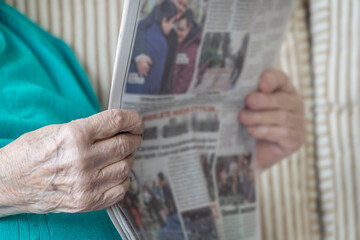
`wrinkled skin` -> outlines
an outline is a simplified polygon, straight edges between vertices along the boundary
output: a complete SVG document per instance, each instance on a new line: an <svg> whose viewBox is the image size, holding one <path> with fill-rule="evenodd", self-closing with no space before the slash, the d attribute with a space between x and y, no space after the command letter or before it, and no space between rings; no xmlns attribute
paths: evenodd
<svg viewBox="0 0 360 240"><path fill-rule="evenodd" d="M239 113L239 121L245 125L248 131L257 141L257 147L255 159L259 171L267 169L298 150L303 144L305 140L305 128L304 105L301 98L287 76L283 72L276 70L267 70L261 76L258 87L258 91L250 94L246 99L246 104L247 108L243 110Z"/></svg>
<svg viewBox="0 0 360 240"><path fill-rule="evenodd" d="M103 209L122 200L129 186L129 180L128 175L133 165L134 159L134 151L140 146L142 133L144 128L140 115L133 111L111 110L87 118L78 120L62 125L52 125L25 134L4 148L0 149L0 206L8 215L18 213L38 213L61 212L73 213L78 212L86 212ZM9 212L11 208L13 212Z"/></svg>

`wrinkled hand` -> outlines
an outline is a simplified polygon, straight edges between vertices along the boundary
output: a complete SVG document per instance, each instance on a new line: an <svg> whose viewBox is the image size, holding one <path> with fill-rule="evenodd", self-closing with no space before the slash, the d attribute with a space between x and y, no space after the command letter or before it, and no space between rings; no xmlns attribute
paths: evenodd
<svg viewBox="0 0 360 240"><path fill-rule="evenodd" d="M263 73L259 82L258 92L251 93L246 99L247 109L240 112L239 117L240 122L247 126L248 131L257 141L256 165L261 170L266 169L275 164L284 158L289 156L301 147L304 142L305 136L305 129L304 106L294 87L288 78L283 72L276 70L268 70Z"/></svg>
<svg viewBox="0 0 360 240"><path fill-rule="evenodd" d="M148 55L144 55L136 62L136 66L140 77L145 77L147 76L152 64L152 60Z"/></svg>
<svg viewBox="0 0 360 240"><path fill-rule="evenodd" d="M134 151L140 146L142 133L144 128L140 115L134 111L110 110L84 119L77 120L63 125L51 125L23 135L15 141L0 150L0 209L8 207L17 209L18 213L79 212L85 212L99 210L112 205L122 200L129 186L129 180L128 175L133 165L134 157Z"/></svg>

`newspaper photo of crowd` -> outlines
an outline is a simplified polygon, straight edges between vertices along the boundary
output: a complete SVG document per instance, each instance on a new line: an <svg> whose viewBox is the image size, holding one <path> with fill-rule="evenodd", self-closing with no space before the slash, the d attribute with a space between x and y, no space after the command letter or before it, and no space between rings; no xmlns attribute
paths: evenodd
<svg viewBox="0 0 360 240"><path fill-rule="evenodd" d="M180 240L184 239L183 232L182 230L178 213L173 194L168 181L163 172L159 172L157 175L157 179L151 182L145 182L142 187L142 195L144 207L144 214L143 218L146 222L146 227L152 226L151 229L144 229L149 239L155 239L162 240L173 239ZM155 234L157 237L154 238Z"/></svg>
<svg viewBox="0 0 360 240"><path fill-rule="evenodd" d="M126 87L126 93L135 94L153 95L174 94L182 94L187 92L193 78L199 47L201 42L208 4L208 0L144 0L141 4L141 18L138 24L132 57Z"/></svg>
<svg viewBox="0 0 360 240"><path fill-rule="evenodd" d="M132 173L131 180L131 185L129 190L122 202L123 205L127 211L127 214L130 218L133 225L137 230L142 239L155 240L184 240L184 234L181 225L178 212L170 185L167 178L163 172L159 171L155 176L149 179L141 181L136 177L135 173Z"/></svg>
<svg viewBox="0 0 360 240"><path fill-rule="evenodd" d="M220 205L241 205L245 204L254 203L256 199L254 170L251 167L251 155L234 155L232 156L225 156L217 158L216 168L216 172L217 190L220 202Z"/></svg>
<svg viewBox="0 0 360 240"><path fill-rule="evenodd" d="M233 88L237 83L243 70L250 36L248 32L242 35L227 32L223 33L209 33L204 36L204 43L202 46L200 59L197 74L197 80L193 90L196 92L202 92L208 90L228 90Z"/></svg>
<svg viewBox="0 0 360 240"><path fill-rule="evenodd" d="M214 240L218 239L217 234L214 218L212 211L210 207L206 207L198 209L184 212L183 211L182 215L188 240Z"/></svg>

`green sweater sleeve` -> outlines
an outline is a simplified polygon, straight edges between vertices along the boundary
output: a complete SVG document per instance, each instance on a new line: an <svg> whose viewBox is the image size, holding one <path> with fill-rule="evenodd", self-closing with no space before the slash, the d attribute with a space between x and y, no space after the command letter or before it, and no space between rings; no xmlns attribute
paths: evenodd
<svg viewBox="0 0 360 240"><path fill-rule="evenodd" d="M14 9L4 3L0 0L0 130L0 149L23 134L50 124L65 123L75 119L87 117L100 111L100 106L85 74L72 52L63 42L44 31ZM0 239L12 240L17 239L113 239L121 239L105 211L99 211L90 213L76 214L49 214L45 215L25 214L0 219Z"/></svg>

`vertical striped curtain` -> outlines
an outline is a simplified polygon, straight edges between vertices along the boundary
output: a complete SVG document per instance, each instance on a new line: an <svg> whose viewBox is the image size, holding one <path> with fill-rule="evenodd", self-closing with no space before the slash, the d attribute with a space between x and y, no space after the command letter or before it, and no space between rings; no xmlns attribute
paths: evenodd
<svg viewBox="0 0 360 240"><path fill-rule="evenodd" d="M359 116L360 71L360 0L312 0L310 4L312 47L312 61L314 76L316 124L317 166L319 170L319 179L321 198L321 208L325 239L340 240L360 240L360 130L359 126L360 120Z"/></svg>
<svg viewBox="0 0 360 240"><path fill-rule="evenodd" d="M311 73L308 27L306 23L307 11L305 2L301 1L297 1L293 12L288 30L285 36L279 59L279 68L289 75L305 104L306 124L307 137L304 146L295 154L282 162L267 172L263 173L258 182L259 187L261 210L261 218L263 235L263 239L270 240L305 240L320 239L319 219L317 207L317 186L315 169L314 136L313 91Z"/></svg>

